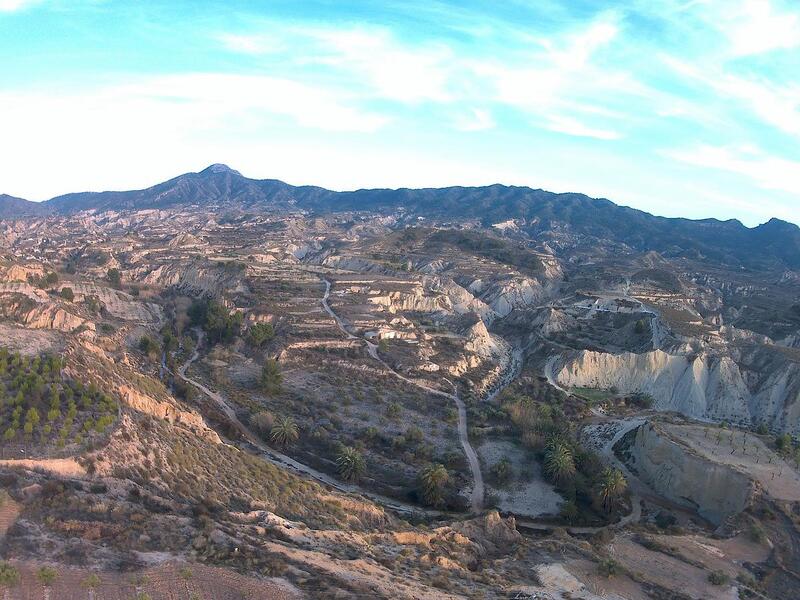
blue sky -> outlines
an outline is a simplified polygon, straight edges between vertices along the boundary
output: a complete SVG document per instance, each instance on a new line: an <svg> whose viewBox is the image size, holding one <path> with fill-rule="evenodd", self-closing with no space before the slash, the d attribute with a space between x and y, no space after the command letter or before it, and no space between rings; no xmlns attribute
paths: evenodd
<svg viewBox="0 0 800 600"><path fill-rule="evenodd" d="M666 216L737 218L752 226L774 216L800 223L800 4L778 0L636 0L609 2L582 0L427 1L351 2L342 1L180 2L89 0L0 0L0 191L38 201L68 191L140 188L214 162L225 162L249 176L334 188L512 184L562 191L579 191Z"/></svg>

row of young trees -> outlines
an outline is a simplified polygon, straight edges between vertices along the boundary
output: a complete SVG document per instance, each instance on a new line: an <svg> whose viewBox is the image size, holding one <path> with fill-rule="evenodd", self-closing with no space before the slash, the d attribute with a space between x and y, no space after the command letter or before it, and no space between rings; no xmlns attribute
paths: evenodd
<svg viewBox="0 0 800 600"><path fill-rule="evenodd" d="M38 433L42 444L47 444L54 439L59 447L63 447L70 439L80 444L84 437L94 432L104 432L115 420L118 409L116 401L102 392L92 383L85 387L80 381L63 379L61 372L63 365L59 356L45 355L29 358L17 352L11 353L3 347L0 351L0 425L2 429L2 441L6 443L18 441L22 438L27 442L33 441L34 435Z"/></svg>
<svg viewBox="0 0 800 600"><path fill-rule="evenodd" d="M12 590L20 584L21 575L18 569L6 561L1 561L0 566L0 586L3 590L3 600L10 600ZM36 570L35 575L43 589L44 600L50 600L53 585L59 577L59 573L55 568L48 566L42 566ZM96 592L103 582L97 573L92 573L81 581L81 585L86 591L88 600L95 600ZM189 582L193 576L193 571L188 567L183 567L177 572L184 583L188 600L201 600L201 594L194 592L189 592ZM142 587L147 581L147 577L139 576L132 580L136 588L136 592L133 600L152 600L150 595L143 591Z"/></svg>

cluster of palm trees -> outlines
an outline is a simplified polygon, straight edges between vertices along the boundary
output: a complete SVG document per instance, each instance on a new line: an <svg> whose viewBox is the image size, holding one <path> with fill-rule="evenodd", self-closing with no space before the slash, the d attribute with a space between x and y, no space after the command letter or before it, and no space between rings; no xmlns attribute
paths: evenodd
<svg viewBox="0 0 800 600"><path fill-rule="evenodd" d="M552 479L557 485L562 486L573 480L577 471L574 451L572 445L565 441L557 439L550 442L545 450L543 466L546 475ZM627 488L627 482L624 475L619 469L606 467L596 480L592 490L595 501L607 514L617 507ZM574 512L570 506L570 513ZM568 515L572 518L576 515Z"/></svg>

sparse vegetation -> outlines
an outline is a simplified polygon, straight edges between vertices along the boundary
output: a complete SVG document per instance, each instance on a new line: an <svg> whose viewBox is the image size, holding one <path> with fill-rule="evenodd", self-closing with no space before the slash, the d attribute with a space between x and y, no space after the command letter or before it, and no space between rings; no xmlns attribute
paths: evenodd
<svg viewBox="0 0 800 600"><path fill-rule="evenodd" d="M728 575L721 571L714 571L708 574L708 580L712 585L719 586L725 585L729 583L730 579Z"/></svg>
<svg viewBox="0 0 800 600"><path fill-rule="evenodd" d="M622 568L619 562L611 558L605 558L598 563L597 568L598 573L602 576L610 579L622 573Z"/></svg>

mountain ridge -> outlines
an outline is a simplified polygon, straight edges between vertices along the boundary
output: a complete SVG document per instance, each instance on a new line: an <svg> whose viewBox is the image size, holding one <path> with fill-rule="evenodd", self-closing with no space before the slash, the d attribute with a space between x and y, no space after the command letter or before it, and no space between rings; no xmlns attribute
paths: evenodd
<svg viewBox="0 0 800 600"><path fill-rule="evenodd" d="M751 229L737 220L701 219L656 216L638 209L619 205L606 198L594 198L575 192L557 193L528 187L497 184L486 186L454 186L442 188L387 188L334 191L311 185L295 186L276 179L251 179L226 165L216 163L198 172L186 173L141 190L68 193L39 203L0 194L0 219L71 214L86 210L137 210L185 205L216 206L221 204L249 210L273 208L301 209L314 213L369 211L381 212L402 210L405 214L443 220L476 219L486 226L510 220L521 221L523 230L534 235L558 232L610 241L646 251L653 250L675 256L687 256L757 267L766 265L800 268L800 226L774 218Z"/></svg>

